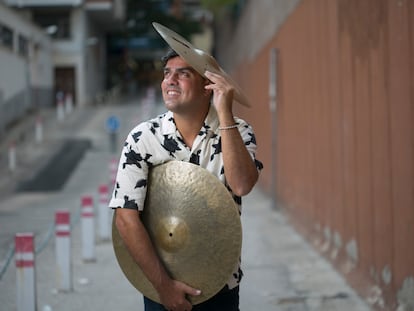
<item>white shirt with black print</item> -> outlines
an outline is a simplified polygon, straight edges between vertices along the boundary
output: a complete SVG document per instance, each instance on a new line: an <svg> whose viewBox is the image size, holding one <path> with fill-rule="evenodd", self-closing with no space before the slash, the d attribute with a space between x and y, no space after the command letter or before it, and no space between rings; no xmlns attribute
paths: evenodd
<svg viewBox="0 0 414 311"><path fill-rule="evenodd" d="M123 148L119 163L115 186L109 206L113 208L128 208L143 211L147 187L148 170L152 167L173 160L188 162L201 166L217 177L227 188L232 193L225 180L223 160L221 153L221 139L217 114L214 107L210 105L210 110L198 135L195 140L191 149L185 144L174 122L173 113L169 111L153 119L140 124L130 131ZM256 144L254 132L250 125L240 118L235 118L236 124L247 149L259 170L262 170L262 163L255 158ZM243 274L239 262L235 268L234 272L227 283L229 289L236 287L240 282ZM237 204L241 215L241 198L232 194Z"/></svg>

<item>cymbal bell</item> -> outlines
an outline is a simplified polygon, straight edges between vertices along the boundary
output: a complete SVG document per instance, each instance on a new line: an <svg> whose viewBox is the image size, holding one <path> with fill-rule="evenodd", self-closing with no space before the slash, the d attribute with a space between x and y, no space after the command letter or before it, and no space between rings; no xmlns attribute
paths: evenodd
<svg viewBox="0 0 414 311"><path fill-rule="evenodd" d="M153 167L150 171L145 208L141 215L142 221L148 232L155 249L170 276L202 291L200 296L187 297L192 304L198 304L212 297L223 288L230 277L240 258L241 250L242 232L240 218L237 206L225 186L212 174L199 166L186 162L173 161ZM123 242L115 225L115 212L112 227L112 237L115 254L122 271L134 287L147 297L160 303L157 292L130 255Z"/></svg>

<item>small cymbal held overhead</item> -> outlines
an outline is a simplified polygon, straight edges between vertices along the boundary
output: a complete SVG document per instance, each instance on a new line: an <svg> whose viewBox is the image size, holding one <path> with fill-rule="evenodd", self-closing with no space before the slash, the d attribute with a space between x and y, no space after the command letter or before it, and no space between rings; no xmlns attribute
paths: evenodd
<svg viewBox="0 0 414 311"><path fill-rule="evenodd" d="M187 297L194 304L198 304L212 297L223 288L230 277L239 260L241 252L242 234L240 218L236 204L225 186L212 174L199 166L186 162L172 161L155 167L150 170L146 201L144 210L141 215L144 224L159 256L170 276L202 291L201 296ZM120 267L131 284L147 297L155 301L160 302L156 291L130 255L123 242L115 225L115 212L112 228L113 247Z"/></svg>
<svg viewBox="0 0 414 311"><path fill-rule="evenodd" d="M176 53L177 53L201 75L206 78L205 73L206 70L214 73L218 73L226 77L230 81L234 88L234 100L245 107L251 107L248 99L236 82L222 69L214 57L202 50L195 48L191 43L175 32L165 26L155 22L153 22L153 26L160 35Z"/></svg>

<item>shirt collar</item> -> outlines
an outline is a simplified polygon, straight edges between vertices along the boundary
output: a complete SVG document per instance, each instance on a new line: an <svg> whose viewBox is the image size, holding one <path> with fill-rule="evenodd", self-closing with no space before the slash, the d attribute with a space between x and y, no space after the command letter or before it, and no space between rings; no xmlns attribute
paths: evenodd
<svg viewBox="0 0 414 311"><path fill-rule="evenodd" d="M173 114L171 111L167 111L162 121L161 131L163 135L165 135L172 134L176 132L176 126L174 121Z"/></svg>
<svg viewBox="0 0 414 311"><path fill-rule="evenodd" d="M217 114L217 113L213 105L210 105L210 108L203 125L203 127L199 130L205 132L210 131L215 132L217 129L219 125ZM164 118L163 117L161 129L163 135L165 135L174 134L177 130L174 120L173 114L171 111L167 111Z"/></svg>

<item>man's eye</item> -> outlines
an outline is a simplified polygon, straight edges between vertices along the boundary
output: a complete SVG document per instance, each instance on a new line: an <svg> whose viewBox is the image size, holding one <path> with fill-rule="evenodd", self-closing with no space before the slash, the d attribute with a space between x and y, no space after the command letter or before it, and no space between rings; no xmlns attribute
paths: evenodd
<svg viewBox="0 0 414 311"><path fill-rule="evenodd" d="M181 77L187 78L191 75L190 74L188 71L184 71L180 72L180 74Z"/></svg>

